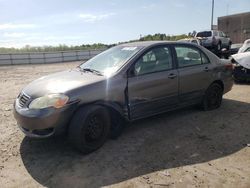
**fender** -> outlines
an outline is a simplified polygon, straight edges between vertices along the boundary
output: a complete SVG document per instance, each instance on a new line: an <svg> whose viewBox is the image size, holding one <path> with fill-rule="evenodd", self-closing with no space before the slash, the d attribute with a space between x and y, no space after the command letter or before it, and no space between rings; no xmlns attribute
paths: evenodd
<svg viewBox="0 0 250 188"><path fill-rule="evenodd" d="M97 101L94 103L92 104L100 105L110 108L113 110L115 110L120 116L124 118L124 119L129 121L128 111L127 110L126 106L122 106L122 105L112 101Z"/></svg>

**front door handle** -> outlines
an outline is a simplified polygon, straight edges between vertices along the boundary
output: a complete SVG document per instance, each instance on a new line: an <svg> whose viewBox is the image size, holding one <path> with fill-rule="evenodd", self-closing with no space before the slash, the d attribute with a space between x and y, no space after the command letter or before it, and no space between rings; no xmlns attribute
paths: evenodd
<svg viewBox="0 0 250 188"><path fill-rule="evenodd" d="M172 73L170 74L169 74L168 78L171 79L173 79L177 77L177 75Z"/></svg>

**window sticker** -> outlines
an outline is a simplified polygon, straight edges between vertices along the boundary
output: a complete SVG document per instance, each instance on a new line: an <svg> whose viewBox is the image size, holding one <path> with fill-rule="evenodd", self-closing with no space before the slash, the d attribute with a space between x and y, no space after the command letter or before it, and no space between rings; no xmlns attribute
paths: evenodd
<svg viewBox="0 0 250 188"><path fill-rule="evenodd" d="M122 49L122 50L127 51L133 51L137 49L137 47L125 47L123 48Z"/></svg>

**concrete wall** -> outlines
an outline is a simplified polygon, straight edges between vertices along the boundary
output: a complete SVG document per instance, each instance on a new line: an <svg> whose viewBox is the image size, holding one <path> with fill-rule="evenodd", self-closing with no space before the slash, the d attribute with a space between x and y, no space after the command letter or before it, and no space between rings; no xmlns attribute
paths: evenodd
<svg viewBox="0 0 250 188"><path fill-rule="evenodd" d="M49 63L55 63L71 61L75 61L86 60L91 58L105 50L89 50L87 51L63 51L59 52L31 53L18 53L4 54L0 54L0 65L7 65L26 64L30 64Z"/></svg>
<svg viewBox="0 0 250 188"><path fill-rule="evenodd" d="M250 12L246 13L232 15L221 17L218 18L218 29L226 33L231 39L233 43L243 43L246 39L250 39Z"/></svg>

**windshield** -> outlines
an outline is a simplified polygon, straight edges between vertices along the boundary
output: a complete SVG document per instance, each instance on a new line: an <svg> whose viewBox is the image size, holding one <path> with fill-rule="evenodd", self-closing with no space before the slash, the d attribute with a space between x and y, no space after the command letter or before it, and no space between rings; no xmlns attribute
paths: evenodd
<svg viewBox="0 0 250 188"><path fill-rule="evenodd" d="M197 33L196 37L211 37L212 36L212 32L210 31L203 31L205 32L201 32Z"/></svg>
<svg viewBox="0 0 250 188"><path fill-rule="evenodd" d="M134 46L133 47L129 46L125 47L126 46L118 46L107 50L98 55L91 59L81 65L80 66L81 69L92 70L99 72L103 75L108 76L112 74L118 70L124 63L139 51L142 47Z"/></svg>

